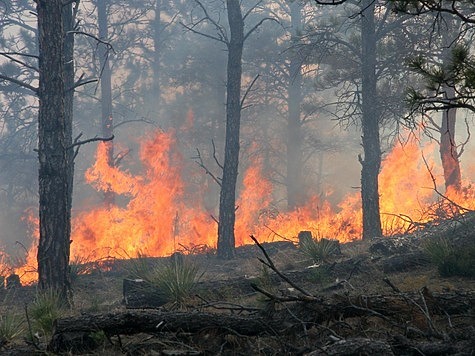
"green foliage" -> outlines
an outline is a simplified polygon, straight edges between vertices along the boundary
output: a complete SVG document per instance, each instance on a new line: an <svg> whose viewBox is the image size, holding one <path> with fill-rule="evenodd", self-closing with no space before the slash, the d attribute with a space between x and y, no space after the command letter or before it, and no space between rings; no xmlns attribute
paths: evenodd
<svg viewBox="0 0 475 356"><path fill-rule="evenodd" d="M168 260L162 263L152 262L140 253L137 258L130 261L127 267L128 273L131 277L141 279L149 283L160 295L164 294L166 299L176 307L183 307L185 303L191 296L194 288L201 277L200 270L197 265L189 261L182 254L175 254Z"/></svg>
<svg viewBox="0 0 475 356"><path fill-rule="evenodd" d="M274 283L273 283L270 271L268 267L264 265L261 266L261 271L258 277L257 278L257 285L268 292L273 294L277 292L276 284Z"/></svg>
<svg viewBox="0 0 475 356"><path fill-rule="evenodd" d="M33 332L37 332L41 335L49 336L52 334L54 321L65 313L66 309L59 292L50 288L49 290L38 292L33 303L29 309L29 313L33 323Z"/></svg>
<svg viewBox="0 0 475 356"><path fill-rule="evenodd" d="M316 263L325 262L330 256L335 254L339 251L339 247L337 241L323 238L319 239L304 239L301 243L300 247L302 252L309 257Z"/></svg>
<svg viewBox="0 0 475 356"><path fill-rule="evenodd" d="M443 262L438 265L438 270L441 276L445 277L456 276L475 278L475 246L472 246L468 248L457 248L452 251Z"/></svg>
<svg viewBox="0 0 475 356"><path fill-rule="evenodd" d="M88 258L76 256L70 261L69 268L70 278L71 284L73 284L78 281L79 275L81 275L86 274L91 272L91 262Z"/></svg>
<svg viewBox="0 0 475 356"><path fill-rule="evenodd" d="M186 260L173 259L164 265L158 266L152 270L148 278L149 282L165 293L167 299L177 307L183 307L186 301L191 298L194 289L202 274L200 275L198 266L193 263Z"/></svg>
<svg viewBox="0 0 475 356"><path fill-rule="evenodd" d="M11 341L22 334L25 330L25 324L23 318L13 313L8 312L0 316L0 345L7 343Z"/></svg>
<svg viewBox="0 0 475 356"><path fill-rule="evenodd" d="M329 283L333 280L332 279L328 266L324 265L323 265L316 268L312 268L310 276L312 281L320 285L324 285Z"/></svg>
<svg viewBox="0 0 475 356"><path fill-rule="evenodd" d="M435 237L437 238L432 238L428 240L424 243L423 248L431 263L438 266L442 264L452 253L453 249L447 238L443 237Z"/></svg>
<svg viewBox="0 0 475 356"><path fill-rule="evenodd" d="M437 268L440 275L444 277L457 276L475 278L475 246L453 247L446 237L442 237L430 239L424 246L424 249L430 260Z"/></svg>
<svg viewBox="0 0 475 356"><path fill-rule="evenodd" d="M157 269L157 263L152 263L145 253L138 251L136 257L128 260L125 269L130 278L142 279L147 281L152 277L149 275L153 274L153 270Z"/></svg>

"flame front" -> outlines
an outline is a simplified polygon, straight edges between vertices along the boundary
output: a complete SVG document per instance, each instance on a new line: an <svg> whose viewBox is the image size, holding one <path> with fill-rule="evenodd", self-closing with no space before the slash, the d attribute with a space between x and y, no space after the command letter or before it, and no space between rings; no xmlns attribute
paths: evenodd
<svg viewBox="0 0 475 356"><path fill-rule="evenodd" d="M100 206L75 216L73 220L71 255L82 259L95 260L110 257L124 258L136 256L138 252L153 256L169 255L178 249L204 246L215 247L217 230L216 217L204 207L204 184L190 178L197 174L196 167L191 167L178 151L175 133L160 131L143 140L139 155L141 166L139 174L108 165L106 144L98 144L95 163L86 173L86 179L98 192L113 191L117 196L116 206ZM248 235L253 234L261 241L272 241L286 239L295 241L299 231L310 230L314 236L336 239L343 242L359 239L362 234L362 216L359 190L349 194L336 207L316 196L309 197L307 204L293 211L283 213L273 206L273 185L263 174L262 159L253 154L254 160L243 175L242 188L237 200L235 233L237 246L252 242ZM412 138L403 143L397 143L384 160L379 179L381 216L384 233L388 235L407 231L416 222L425 222L431 218L427 213L428 208L437 198L434 188L434 177L442 176L440 169L435 162L423 157L433 157L435 150L433 144L425 145L423 155L416 139ZM467 188L460 192L446 192L453 201L468 208L475 208L474 190ZM28 266L32 265L36 256L36 247L28 252ZM14 271L23 276L28 267L22 267ZM22 282L30 282L34 279L30 277L22 277Z"/></svg>
<svg viewBox="0 0 475 356"><path fill-rule="evenodd" d="M143 175L134 175L109 166L104 156L106 152L103 143L98 146L96 164L86 172L87 179L95 187L100 190L110 189L117 194L125 195L130 200L122 207L99 207L76 217L73 222L72 242L71 249L72 255L86 256L91 258L135 256L138 251L157 256L169 254L176 250L180 245L189 246L211 241L214 234L214 224L212 219L199 204L198 193L192 194L187 191L182 178L183 159L174 149L176 142L174 133L158 132L144 142L140 151L140 157L143 167Z"/></svg>

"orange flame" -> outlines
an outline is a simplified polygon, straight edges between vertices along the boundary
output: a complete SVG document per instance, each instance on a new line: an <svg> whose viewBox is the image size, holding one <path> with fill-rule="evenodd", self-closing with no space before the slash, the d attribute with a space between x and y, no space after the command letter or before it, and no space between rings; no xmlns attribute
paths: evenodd
<svg viewBox="0 0 475 356"><path fill-rule="evenodd" d="M71 255L93 260L109 257L123 258L136 256L138 252L153 256L162 256L170 254L184 246L189 247L200 245L215 246L217 226L214 219L204 206L203 186L191 181L192 173L177 149L175 132L156 132L142 142L139 156L142 167L139 174L108 165L106 144L98 144L95 163L86 173L86 180L98 191L112 190L116 194L121 196L119 203L112 207L100 206L78 215L73 219ZM273 206L273 186L263 173L262 159L255 155L255 159L243 175L242 189L237 200L236 224L235 229L237 246L250 243L249 234L253 234L263 241L288 239L294 242L300 230L311 230L315 236L337 239L343 243L361 238L362 230L360 192L349 194L335 208L327 201L314 196L309 199L306 205L290 212L280 213ZM438 198L434 191L434 179L442 176L439 168L431 159L421 160L422 155L417 140L409 138L405 144L397 143L385 159L379 179L381 197L380 201L382 224L386 234L404 233L414 221L428 221L424 210ZM446 192L452 200L468 208L475 208L474 192L467 183L468 188L460 192ZM36 248L29 250L27 265L35 265ZM434 145L425 145L424 156L430 157L435 154ZM22 283L31 282L32 278L22 277ZM191 113L187 121L187 126L193 125ZM25 270L20 268L14 271L22 276Z"/></svg>

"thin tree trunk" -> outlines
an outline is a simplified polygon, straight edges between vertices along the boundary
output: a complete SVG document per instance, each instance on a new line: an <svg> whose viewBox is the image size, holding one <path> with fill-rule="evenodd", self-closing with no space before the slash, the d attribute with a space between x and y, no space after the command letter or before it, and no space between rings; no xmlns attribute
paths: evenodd
<svg viewBox="0 0 475 356"><path fill-rule="evenodd" d="M290 4L291 12L291 52L289 68L288 105L287 136L287 172L286 176L287 194L288 209L292 210L300 205L304 204L303 183L302 175L303 171L301 120L302 81L301 64L301 60L298 54L298 45L300 41L301 21L301 5L299 1L295 1Z"/></svg>
<svg viewBox="0 0 475 356"><path fill-rule="evenodd" d="M363 0L362 5L363 10L361 15L362 23L362 27L361 31L362 43L361 61L362 69L362 128L363 134L362 139L364 155L364 159L359 158L362 166L361 177L361 188L363 223L363 239L371 238L382 235L379 201L379 195L378 178L381 162L381 153L379 133L379 123L378 102L376 84L376 42L374 13L375 5L373 0Z"/></svg>
<svg viewBox="0 0 475 356"><path fill-rule="evenodd" d="M75 15L73 11L73 3L68 4L63 6L63 25L65 34L64 41L64 76L65 96L64 100L65 106L65 132L67 145L71 146L73 141L72 137L73 131L73 114L74 92L74 70L74 35L72 32L74 29L75 23ZM69 183L68 204L70 211L72 208L73 187L74 179L74 150L70 148L67 152L68 157L69 177Z"/></svg>
<svg viewBox="0 0 475 356"><path fill-rule="evenodd" d="M70 148L67 118L65 113L64 54L63 43L65 35L63 24L63 0L37 0L37 9L39 49L39 103L38 126L39 186L39 214L40 236L37 258L38 262L39 288L43 289L52 288L58 290L65 301L70 290L69 275L71 202L70 195L70 176L71 168L68 161Z"/></svg>
<svg viewBox="0 0 475 356"><path fill-rule="evenodd" d="M109 60L109 51L106 45L100 42L99 47L99 59L101 74L100 72L101 95L101 113L102 133L103 137L111 137L113 133L112 93L111 82L111 72ZM108 41L107 0L99 0L97 4L98 16L99 38L104 41ZM112 167L114 164L114 145L112 139L111 141L103 142L102 144L106 145L108 165ZM115 203L115 194L110 188L104 192L104 204L109 208Z"/></svg>
<svg viewBox="0 0 475 356"><path fill-rule="evenodd" d="M439 151L443 168L446 190L452 189L453 191L458 192L461 190L461 171L457 148L455 142L455 129L457 108L452 108L442 112L442 122L440 130L441 137ZM447 99L455 97L455 92L454 88L450 86L445 87Z"/></svg>
<svg viewBox="0 0 475 356"><path fill-rule="evenodd" d="M153 79L151 97L152 113L158 118L160 109L161 93L160 76L161 52L161 40L163 27L161 22L161 18L162 6L165 0L156 0L154 12L153 29L153 39L154 47L152 67Z"/></svg>
<svg viewBox="0 0 475 356"><path fill-rule="evenodd" d="M234 233L235 219L235 202L236 184L238 173L238 168L240 144L239 140L240 132L241 106L241 86L242 64L242 55L244 39L244 24L239 0L227 0L227 12L231 35L228 47L227 78L226 123L225 153L222 184L221 189L220 196L217 253L218 257L228 259L233 258L235 254L235 237Z"/></svg>

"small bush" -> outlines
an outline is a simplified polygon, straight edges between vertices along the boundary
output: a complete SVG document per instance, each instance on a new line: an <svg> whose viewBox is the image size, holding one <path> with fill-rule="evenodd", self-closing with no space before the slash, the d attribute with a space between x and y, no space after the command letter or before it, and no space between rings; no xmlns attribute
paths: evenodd
<svg viewBox="0 0 475 356"><path fill-rule="evenodd" d="M425 252L432 263L438 266L444 262L453 252L453 248L449 242L447 238L443 237L430 238L432 239L427 240L423 246Z"/></svg>
<svg viewBox="0 0 475 356"><path fill-rule="evenodd" d="M15 314L6 312L4 315L0 315L0 345L10 342L14 339L22 334L25 330L25 324L23 318Z"/></svg>
<svg viewBox="0 0 475 356"><path fill-rule="evenodd" d="M38 292L29 310L30 316L33 322L32 328L34 333L38 333L42 336L49 336L52 334L54 321L65 313L67 308L62 301L62 299L57 291L50 289L42 292Z"/></svg>
<svg viewBox="0 0 475 356"><path fill-rule="evenodd" d="M202 274L197 266L183 258L172 258L166 263L155 266L149 273L145 280L164 293L169 301L175 305L173 306L180 308L184 306L186 300L190 299L193 291Z"/></svg>
<svg viewBox="0 0 475 356"><path fill-rule="evenodd" d="M158 266L158 263L152 263L145 253L138 251L136 257L128 260L125 269L130 278L142 279L146 281L150 279L153 272Z"/></svg>
<svg viewBox="0 0 475 356"><path fill-rule="evenodd" d="M437 268L440 275L444 277L457 276L468 277L475 278L475 246L453 247L447 238L443 237L439 237L430 240L424 245L424 249L429 259Z"/></svg>
<svg viewBox="0 0 475 356"><path fill-rule="evenodd" d="M316 263L325 262L330 256L339 253L339 246L338 241L322 238L320 239L307 239L303 240L301 244L301 248L302 252L312 259Z"/></svg>
<svg viewBox="0 0 475 356"><path fill-rule="evenodd" d="M440 262L437 266L440 275L444 277L457 276L475 278L475 245L467 248L459 248L453 249L451 253L447 257L444 261Z"/></svg>

